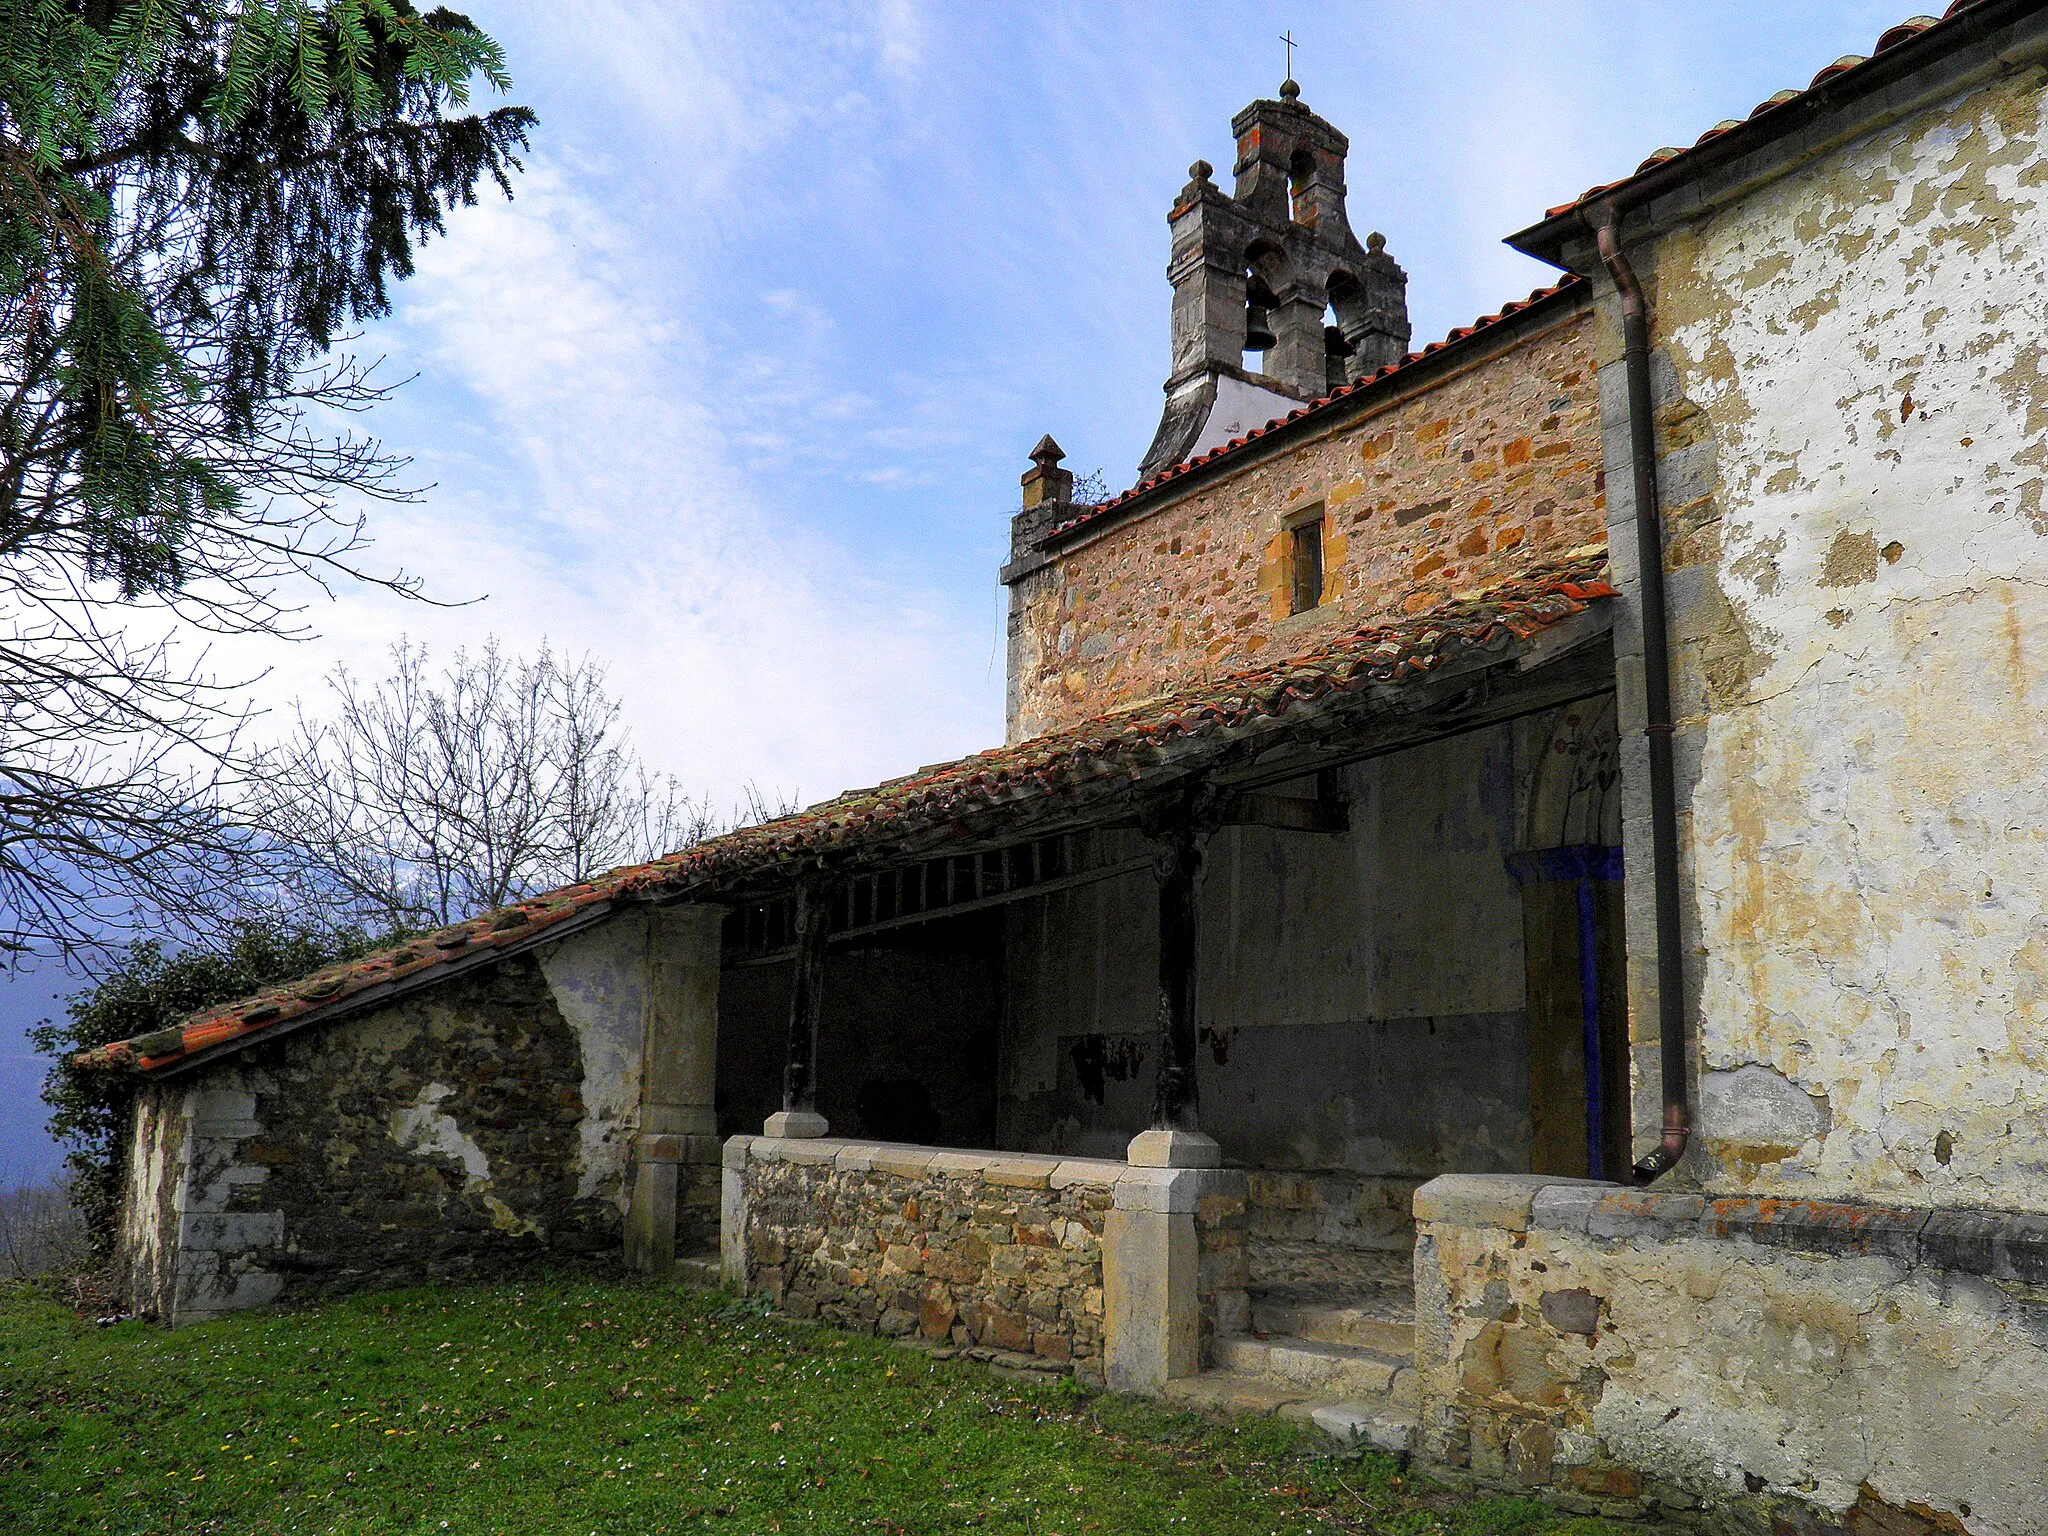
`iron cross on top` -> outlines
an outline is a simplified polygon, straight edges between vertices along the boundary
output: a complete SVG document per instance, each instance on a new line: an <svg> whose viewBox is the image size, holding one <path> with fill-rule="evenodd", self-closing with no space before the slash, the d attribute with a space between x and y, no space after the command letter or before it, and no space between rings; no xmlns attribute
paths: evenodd
<svg viewBox="0 0 2048 1536"><path fill-rule="evenodd" d="M1291 38L1291 28L1286 32L1280 35L1280 39L1286 45L1287 53L1287 58L1285 78L1293 79L1292 64L1292 54L1296 44L1295 40Z"/></svg>

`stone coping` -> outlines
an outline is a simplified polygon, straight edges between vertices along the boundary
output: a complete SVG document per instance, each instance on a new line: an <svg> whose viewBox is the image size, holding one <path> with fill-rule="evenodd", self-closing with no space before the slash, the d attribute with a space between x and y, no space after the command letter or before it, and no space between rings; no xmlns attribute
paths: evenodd
<svg viewBox="0 0 2048 1536"><path fill-rule="evenodd" d="M722 1160L727 1168L744 1168L750 1161L833 1167L842 1171L881 1172L914 1179L936 1176L972 1178L991 1185L1034 1190L1060 1190L1077 1185L1113 1191L1117 1208L1179 1213L1193 1212L1204 1195L1235 1190L1241 1193L1244 1169L1135 1167L1120 1160L950 1148L836 1138L779 1138L762 1135L737 1135L726 1141Z"/></svg>
<svg viewBox="0 0 2048 1536"><path fill-rule="evenodd" d="M1866 1202L1760 1197L1718 1197L1698 1192L1665 1191L1524 1175L1455 1175L1434 1180L1417 1191L1414 1208L1418 1222L1497 1227L1508 1231L1554 1230L1606 1241L1705 1239L1746 1241L1760 1246L1817 1254L1874 1256L2035 1286L2048 1286L2048 1214L1976 1209L1899 1207Z"/></svg>

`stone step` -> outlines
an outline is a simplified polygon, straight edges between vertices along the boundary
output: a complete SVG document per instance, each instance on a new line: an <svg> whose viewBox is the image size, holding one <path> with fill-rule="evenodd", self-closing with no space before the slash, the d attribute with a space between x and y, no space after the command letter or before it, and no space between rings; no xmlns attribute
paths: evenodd
<svg viewBox="0 0 2048 1536"><path fill-rule="evenodd" d="M1305 1390L1261 1376L1218 1368L1167 1382L1160 1393L1165 1400L1195 1409L1307 1419L1316 1407L1327 1406Z"/></svg>
<svg viewBox="0 0 2048 1536"><path fill-rule="evenodd" d="M1414 1313L1412 1294L1387 1292L1340 1298L1323 1298L1278 1288L1269 1292L1254 1292L1251 1297L1251 1316L1254 1330L1270 1335L1286 1335L1317 1342L1350 1345L1400 1356L1413 1355Z"/></svg>
<svg viewBox="0 0 2048 1536"><path fill-rule="evenodd" d="M1415 1409L1382 1402L1363 1401L1331 1404L1313 1408L1309 1416L1317 1426L1347 1449L1363 1445L1396 1455L1412 1454L1417 1439L1418 1417Z"/></svg>
<svg viewBox="0 0 2048 1536"><path fill-rule="evenodd" d="M1390 1393L1404 1370L1412 1376L1412 1357L1349 1344L1315 1341L1289 1335L1261 1337L1227 1336L1214 1340L1215 1363L1220 1368L1273 1381L1279 1385L1335 1401L1383 1397Z"/></svg>
<svg viewBox="0 0 2048 1536"><path fill-rule="evenodd" d="M1382 1398L1333 1401L1264 1376L1219 1367L1167 1383L1161 1392L1164 1400L1199 1411L1236 1413L1311 1422L1346 1449L1364 1445L1395 1455L1411 1453L1417 1440L1418 1409Z"/></svg>
<svg viewBox="0 0 2048 1536"><path fill-rule="evenodd" d="M681 1284L701 1288L715 1288L722 1284L722 1262L719 1254L714 1253L680 1256L676 1259L675 1278Z"/></svg>

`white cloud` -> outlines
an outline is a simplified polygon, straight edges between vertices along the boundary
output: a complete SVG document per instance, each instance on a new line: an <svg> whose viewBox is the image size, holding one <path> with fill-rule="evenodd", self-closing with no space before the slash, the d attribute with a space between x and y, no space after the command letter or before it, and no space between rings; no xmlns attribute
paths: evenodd
<svg viewBox="0 0 2048 1536"><path fill-rule="evenodd" d="M452 220L451 238L428 246L387 342L426 363L433 392L466 401L481 441L422 451L421 468L441 483L424 505L376 515L376 561L417 571L440 598L487 597L476 606L436 610L356 591L315 617L326 639L288 654L267 692L314 692L315 674L338 660L374 673L386 645L405 630L444 650L493 632L521 651L542 640L604 658L646 758L727 799L746 781L817 797L901 770L906 757L972 750L1000 731L980 668L961 662L946 605L929 594L887 589L854 551L823 537L778 495L773 473L742 473L735 461L748 450L788 456L774 409L734 410L703 382L712 375L702 338L676 317L683 295L659 286L674 274L649 262L591 194L536 158L514 203L490 202Z"/></svg>

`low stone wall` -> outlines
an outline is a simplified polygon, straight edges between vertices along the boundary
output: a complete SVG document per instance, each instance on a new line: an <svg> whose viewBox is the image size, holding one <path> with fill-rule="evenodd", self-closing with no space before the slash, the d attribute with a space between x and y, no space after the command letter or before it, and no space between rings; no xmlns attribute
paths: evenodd
<svg viewBox="0 0 2048 1536"><path fill-rule="evenodd" d="M1101 1236L1120 1165L823 1139L735 1138L727 1144L728 1166L743 1171L743 1213L735 1215L747 1289L766 1293L787 1311L858 1331L1000 1348L1100 1375L1103 1309Z"/></svg>
<svg viewBox="0 0 2048 1536"><path fill-rule="evenodd" d="M728 1285L769 1295L787 1311L846 1328L999 1352L1131 1390L1147 1390L1200 1368L1205 1337L1244 1326L1244 1175L1222 1170L1132 1168L1122 1162L847 1141L739 1136L726 1142L721 1248Z"/></svg>
<svg viewBox="0 0 2048 1536"><path fill-rule="evenodd" d="M1774 1536L2040 1536L2048 1518L2048 1218L1979 1211L1925 1211L1843 1203L1725 1199L1514 1176L1454 1176L1433 1181L1416 1195L1417 1363L1423 1388L1422 1455L1490 1485L1549 1489L1562 1502L1585 1510Z"/></svg>

